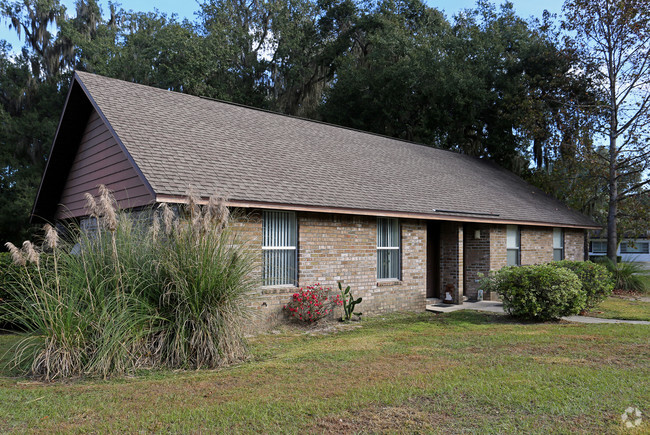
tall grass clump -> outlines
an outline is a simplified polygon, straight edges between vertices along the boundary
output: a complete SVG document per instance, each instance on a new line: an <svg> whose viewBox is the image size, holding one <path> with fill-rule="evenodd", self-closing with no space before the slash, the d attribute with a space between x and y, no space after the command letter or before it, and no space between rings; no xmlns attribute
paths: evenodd
<svg viewBox="0 0 650 435"><path fill-rule="evenodd" d="M213 199L207 206L199 207L193 197L188 206L174 212L166 206L137 215L119 211L110 192L101 185L99 198L86 194L88 212L96 224L96 228L83 230L74 224L61 233L49 225L45 225L42 243L37 245L27 241L20 248L7 243L15 265L7 289L7 303L0 304L0 321L18 325L25 331L24 338L15 346L13 362L27 374L39 379L50 380L86 375L105 377L134 371L139 368L189 368L214 367L238 361L246 357L246 347L240 330L246 315L246 297L254 285L251 251L235 230L223 201Z"/></svg>
<svg viewBox="0 0 650 435"><path fill-rule="evenodd" d="M613 277L615 285L614 286L615 289L629 292L641 292L641 293L650 291L648 284L650 281L650 273L639 264L631 261L620 261L616 263L604 256L603 259L598 261L603 263L611 273Z"/></svg>
<svg viewBox="0 0 650 435"><path fill-rule="evenodd" d="M257 284L253 277L252 269L254 262L251 249L246 249L246 242L239 237L230 224L230 213L223 200L211 199L202 210L197 204L194 196L190 195L185 219L174 219L170 209L164 204L161 209L162 233L159 237L153 236L162 255L160 267L162 292L154 291L153 296L158 299L159 313L165 321L158 338L165 366L195 368L214 367L242 360L246 355L247 350L241 333L243 324L248 319L247 304L248 294Z"/></svg>

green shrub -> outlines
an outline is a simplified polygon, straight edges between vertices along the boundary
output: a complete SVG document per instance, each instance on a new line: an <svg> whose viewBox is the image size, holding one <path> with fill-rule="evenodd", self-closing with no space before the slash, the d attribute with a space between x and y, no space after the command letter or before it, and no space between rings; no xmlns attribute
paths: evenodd
<svg viewBox="0 0 650 435"><path fill-rule="evenodd" d="M251 251L235 230L223 202L213 201L202 209L191 200L185 218L179 219L166 207L142 220L116 210L114 198L103 187L99 203L88 197L90 214L98 219L97 231L82 231L77 227L70 227L67 239L61 239L53 228L47 224L42 248L25 241L21 249L7 243L17 267L10 268L7 303L0 305L0 320L22 325L26 332L24 339L16 345L13 362L27 374L40 379L50 380L87 374L106 376L129 372L141 367L195 368L220 366L244 359L248 351L241 331L246 315L247 297L254 284Z"/></svg>
<svg viewBox="0 0 650 435"><path fill-rule="evenodd" d="M550 263L551 265L568 269L574 272L580 280L583 291L586 297L586 309L590 309L595 307L608 297L612 293L614 286L611 274L604 265L588 261L575 261L564 260L556 262Z"/></svg>
<svg viewBox="0 0 650 435"><path fill-rule="evenodd" d="M614 282L614 289L631 292L642 292L642 293L650 291L648 287L650 273L637 263L629 261L620 261L616 263L612 262L608 257L604 257L598 262L605 265L612 275Z"/></svg>
<svg viewBox="0 0 650 435"><path fill-rule="evenodd" d="M503 301L504 310L512 316L533 320L549 320L576 314L585 308L586 298L579 280L575 273L567 269L546 265L504 267L483 280L482 285L485 290L499 293Z"/></svg>

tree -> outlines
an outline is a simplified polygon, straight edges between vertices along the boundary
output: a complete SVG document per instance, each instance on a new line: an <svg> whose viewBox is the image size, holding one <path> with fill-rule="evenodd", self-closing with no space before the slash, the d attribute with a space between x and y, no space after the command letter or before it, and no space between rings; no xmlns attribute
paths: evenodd
<svg viewBox="0 0 650 435"><path fill-rule="evenodd" d="M608 200L607 217L607 256L615 262L619 238L617 225L620 214L619 206L625 199L644 195L643 189L650 183L646 173L650 167L650 134L646 131L650 124L650 8L646 0L568 0L565 4L566 21L562 25L576 36L568 38L569 44L579 50L584 60L582 68L592 76L602 98L602 108L605 115L599 130L608 139L607 156L598 155L607 163ZM622 180L636 180L631 184L621 188Z"/></svg>
<svg viewBox="0 0 650 435"><path fill-rule="evenodd" d="M417 0L388 0L365 12L356 25L354 45L340 60L331 89L327 89L321 113L327 121L492 159L501 165L520 173L526 172L530 165L531 153L538 166L548 166L558 155L575 153L576 142L585 138L584 130L588 121L576 107L577 102L593 101L583 76L573 73L574 59L571 53L561 49L547 18L543 23L524 21L515 14L512 4L506 3L499 10L492 4L481 2L476 9L464 11L449 22L442 13Z"/></svg>
<svg viewBox="0 0 650 435"><path fill-rule="evenodd" d="M267 108L288 114L315 117L324 93L334 76L339 56L347 51L351 43L351 34L357 14L357 5L351 0L294 0L265 2L237 0L210 0L201 5L201 27L212 66L208 80L210 87L217 91L215 96L254 106ZM229 96L227 90L239 91Z"/></svg>
<svg viewBox="0 0 650 435"><path fill-rule="evenodd" d="M538 186L551 195L556 197L572 208L580 211L590 216L605 228L607 223L608 207L608 178L609 166L607 160L608 148L604 146L599 146L594 149L582 146L574 156L566 156L555 159L550 167L543 170L534 171L529 177L529 181ZM650 221L650 193L639 186L641 175L638 171L629 171L627 176L621 177L618 182L619 189L631 192L619 201L617 217L617 229L621 236L634 238L647 232Z"/></svg>
<svg viewBox="0 0 650 435"><path fill-rule="evenodd" d="M361 11L350 34L351 42L349 48L336 60L338 67L331 87L326 90L324 102L320 110L322 117L329 122L400 138L436 145L435 134L426 118L443 113L441 105L445 88L440 71L441 61L447 51L444 46L450 27L441 12L427 6L419 0L389 0L381 3L373 9Z"/></svg>
<svg viewBox="0 0 650 435"><path fill-rule="evenodd" d="M15 55L10 52L10 48L4 41L0 42L0 241L20 242L30 231L29 216L40 178L59 117L70 77L66 73L72 59L72 46L69 41L51 33L49 28L64 19L65 9L55 0L24 0L12 3L0 0L0 14L6 19L19 35L24 36L25 44L20 53Z"/></svg>
<svg viewBox="0 0 650 435"><path fill-rule="evenodd" d="M53 77L60 73L69 65L73 55L73 47L69 40L55 37L48 29L49 26L65 19L65 7L61 5L58 0L23 0L12 3L2 0L0 4L0 11L8 20L19 36L24 36L26 46L31 50L29 55L33 77L37 79Z"/></svg>

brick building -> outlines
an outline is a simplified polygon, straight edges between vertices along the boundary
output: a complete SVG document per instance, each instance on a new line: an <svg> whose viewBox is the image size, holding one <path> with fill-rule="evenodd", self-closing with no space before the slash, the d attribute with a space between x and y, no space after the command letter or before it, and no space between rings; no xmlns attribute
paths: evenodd
<svg viewBox="0 0 650 435"><path fill-rule="evenodd" d="M96 193L99 183L112 189L121 208L136 209L160 203L183 203L190 185L205 200L214 193L227 197L229 206L245 210L241 226L258 246L260 289L253 300L261 322L276 320L296 287L317 283L334 286L340 281L353 287L355 296L363 296L363 311L370 314L400 310L424 310L427 298L452 297L456 303L477 297L479 276L507 265L532 264L562 259L584 260L584 230L597 227L591 219L574 211L505 170L485 160L368 133L79 72L75 73L32 214L32 220L84 218L84 192Z"/></svg>

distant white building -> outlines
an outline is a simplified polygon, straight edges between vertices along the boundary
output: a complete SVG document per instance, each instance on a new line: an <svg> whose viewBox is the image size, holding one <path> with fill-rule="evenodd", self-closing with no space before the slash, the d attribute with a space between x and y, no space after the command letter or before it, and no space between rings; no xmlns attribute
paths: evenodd
<svg viewBox="0 0 650 435"><path fill-rule="evenodd" d="M623 261L646 262L650 262L650 240L646 239L625 239L620 244L617 253ZM589 256L602 256L606 255L607 249L607 240L596 239L589 242Z"/></svg>

